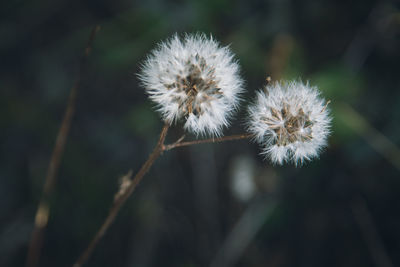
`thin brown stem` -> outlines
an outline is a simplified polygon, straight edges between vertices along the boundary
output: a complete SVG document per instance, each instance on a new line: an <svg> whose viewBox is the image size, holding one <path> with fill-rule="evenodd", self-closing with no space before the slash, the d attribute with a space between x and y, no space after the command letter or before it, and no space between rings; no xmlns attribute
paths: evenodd
<svg viewBox="0 0 400 267"><path fill-rule="evenodd" d="M170 125L166 123L163 128L160 135L159 140L153 151L134 178L131 180L132 172L130 172L122 177L119 191L115 195L113 204L107 217L89 245L73 266L75 267L79 267L86 263L95 248L108 229L114 221L120 209L134 191L137 186L154 163L157 158L165 151L178 147L193 145L197 144L212 143L250 138L251 134L245 134L235 135L218 138L214 138L184 142L182 142L185 137L184 135L171 145L164 145L165 139Z"/></svg>
<svg viewBox="0 0 400 267"><path fill-rule="evenodd" d="M211 143L215 143L229 141L245 139L251 138L253 136L250 134L237 134L239 135L223 136L225 137L216 138L212 138L200 140L189 141L183 142L179 142L179 139L178 141L174 143L169 145L165 145L163 150L166 151L179 147L194 145L198 144Z"/></svg>
<svg viewBox="0 0 400 267"><path fill-rule="evenodd" d="M95 36L101 27L97 25L92 30L84 53L80 63L78 75L76 80L70 91L66 109L56 140L51 158L49 164L41 197L35 217L34 228L32 233L27 255L26 266L29 267L34 267L38 265L44 237L45 230L47 225L50 211L49 204L50 199L54 190L58 171L71 125L72 118L75 112L76 100L77 94L85 68L87 59L90 53Z"/></svg>
<svg viewBox="0 0 400 267"><path fill-rule="evenodd" d="M122 178L125 182L126 188L125 186L121 186L120 191L116 195L114 199L114 203L106 219L96 234L87 248L82 254L74 265L74 267L78 267L83 265L89 258L93 251L96 246L115 219L118 213L122 206L133 192L144 176L149 170L154 163L157 158L161 155L164 150L164 142L169 128L169 124L165 124L162 130L157 144L145 163L144 163L139 171L131 181L131 172Z"/></svg>

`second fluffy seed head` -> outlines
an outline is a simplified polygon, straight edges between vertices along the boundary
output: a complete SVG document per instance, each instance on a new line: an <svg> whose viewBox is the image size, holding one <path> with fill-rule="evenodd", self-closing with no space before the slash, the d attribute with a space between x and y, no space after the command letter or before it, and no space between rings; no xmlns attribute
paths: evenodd
<svg viewBox="0 0 400 267"><path fill-rule="evenodd" d="M297 164L318 156L320 150L326 145L326 141L329 134L330 120L326 102L319 96L320 94L317 88L295 81L290 82L276 82L266 86L265 91L259 91L254 104L249 107L249 124L248 129L254 136L255 140L263 146L263 154L270 158L272 162L280 164L291 161Z"/></svg>

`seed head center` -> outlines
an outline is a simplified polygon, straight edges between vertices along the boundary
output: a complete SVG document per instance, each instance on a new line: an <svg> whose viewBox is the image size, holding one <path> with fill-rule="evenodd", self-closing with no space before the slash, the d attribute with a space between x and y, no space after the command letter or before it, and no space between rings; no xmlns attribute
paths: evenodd
<svg viewBox="0 0 400 267"><path fill-rule="evenodd" d="M264 118L263 120L276 135L275 143L279 146L284 146L294 142L299 141L304 142L312 139L312 130L311 128L313 124L308 115L304 113L303 109L299 109L296 115L292 114L289 110L288 106L284 104L284 107L280 110L275 109L271 108L271 118Z"/></svg>
<svg viewBox="0 0 400 267"><path fill-rule="evenodd" d="M213 69L205 71L206 64L199 57L201 64L193 64L188 62L187 76L177 75L174 83L165 85L169 90L173 90L179 94L175 99L179 105L179 109L186 115L193 114L197 116L203 115L205 107L210 106L211 100L219 99L222 95L220 88L218 88ZM184 97L182 96L182 92L184 92Z"/></svg>

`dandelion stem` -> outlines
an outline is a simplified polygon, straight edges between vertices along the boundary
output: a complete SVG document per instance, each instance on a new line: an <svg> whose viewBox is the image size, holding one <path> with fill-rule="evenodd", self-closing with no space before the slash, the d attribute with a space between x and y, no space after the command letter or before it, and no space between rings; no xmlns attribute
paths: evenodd
<svg viewBox="0 0 400 267"><path fill-rule="evenodd" d="M119 211L123 205L134 191L137 186L140 182L144 176L149 170L154 163L157 158L161 155L163 151L164 143L168 130L170 124L165 124L162 130L160 135L159 140L153 151L150 155L146 161L142 166L139 171L131 181L127 189L120 195L120 191L115 195L119 197L114 198L114 203L110 210L109 214L89 245L76 262L73 266L77 267L81 266L88 260L94 249L98 243L115 219ZM127 174L130 181L131 172Z"/></svg>
<svg viewBox="0 0 400 267"><path fill-rule="evenodd" d="M184 139L180 138L177 142L169 145L165 145L163 150L166 151L179 147L194 145L198 144L211 143L215 143L229 141L245 139L252 137L252 134L237 134L239 135L223 136L225 137L216 138L212 138L200 140L181 142Z"/></svg>
<svg viewBox="0 0 400 267"><path fill-rule="evenodd" d="M160 135L159 140L153 151L134 178L131 180L132 173L130 170L123 178L123 183L122 183L119 191L115 194L113 206L111 208L107 217L98 231L88 246L73 266L74 267L79 267L86 263L95 248L108 229L114 221L120 209L134 191L137 186L152 166L157 158L164 152L178 147L194 145L196 144L213 143L237 140L250 138L252 134L242 134L222 137L220 138L214 138L199 140L183 142L185 136L180 137L177 141L169 145L164 145L165 140L170 125L166 123L163 128Z"/></svg>
<svg viewBox="0 0 400 267"><path fill-rule="evenodd" d="M36 212L34 225L28 249L26 264L27 267L34 267L38 265L44 237L46 227L47 227L50 210L49 202L55 187L57 174L71 125L72 119L75 112L76 100L78 90L86 65L87 59L92 48L92 44L98 31L100 30L100 26L96 25L92 30L84 53L79 66L79 72L75 82L70 91L66 109L64 115L56 140L50 160L40 201Z"/></svg>

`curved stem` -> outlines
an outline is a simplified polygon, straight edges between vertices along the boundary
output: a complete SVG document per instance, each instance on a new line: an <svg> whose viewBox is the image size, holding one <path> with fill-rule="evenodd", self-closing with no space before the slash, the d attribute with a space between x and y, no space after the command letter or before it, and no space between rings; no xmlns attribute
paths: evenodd
<svg viewBox="0 0 400 267"><path fill-rule="evenodd" d="M128 185L125 188L121 186L120 190L115 196L114 203L106 219L96 234L87 248L82 254L74 265L74 267L82 266L88 259L92 253L94 249L107 230L113 222L122 206L133 192L146 173L147 173L155 161L161 154L163 151L164 142L169 128L169 124L165 124L162 130L157 144L145 163L144 163L139 171L131 181L130 177L132 173L128 173L125 177L125 181L128 181Z"/></svg>
<svg viewBox="0 0 400 267"><path fill-rule="evenodd" d="M212 143L236 140L251 138L251 134L243 134L228 136L224 137L182 142L185 137L184 135L171 145L164 145L165 139L170 125L166 123L163 128L160 135L159 140L153 151L134 178L131 180L132 173L131 171L122 178L120 189L116 194L114 198L114 203L107 217L89 245L73 266L78 267L82 266L88 260L96 246L113 222L122 206L133 192L146 173L147 173L158 157L165 151L167 151L177 147L188 146L197 144Z"/></svg>

